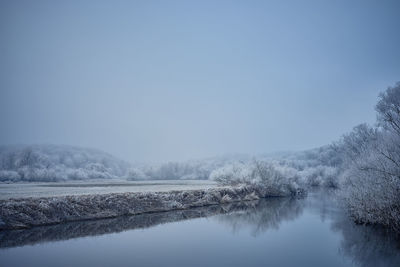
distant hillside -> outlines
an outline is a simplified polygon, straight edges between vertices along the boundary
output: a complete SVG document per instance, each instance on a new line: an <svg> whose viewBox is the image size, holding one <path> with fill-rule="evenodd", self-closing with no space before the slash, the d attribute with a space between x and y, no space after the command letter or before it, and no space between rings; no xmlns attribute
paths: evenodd
<svg viewBox="0 0 400 267"><path fill-rule="evenodd" d="M126 162L116 158L109 154L95 149L81 148L71 146L57 145L15 145L13 146L0 146L0 181L11 181L15 182L22 181L51 181L74 180L105 178L114 178L124 176L130 165Z"/></svg>
<svg viewBox="0 0 400 267"><path fill-rule="evenodd" d="M166 162L158 164L130 164L100 150L59 145L17 145L15 146L0 146L0 182L21 182L81 180L94 179L124 178L130 180L171 180L182 179L205 180L217 174L232 178L231 169L243 168L250 171L256 160L273 163L274 167L283 172L285 176L300 176L304 183L318 185L323 182L328 174L332 173L332 167L338 166L337 159L337 153L329 146L305 151L265 154L252 157L248 155L228 155L203 159L182 161L183 162Z"/></svg>

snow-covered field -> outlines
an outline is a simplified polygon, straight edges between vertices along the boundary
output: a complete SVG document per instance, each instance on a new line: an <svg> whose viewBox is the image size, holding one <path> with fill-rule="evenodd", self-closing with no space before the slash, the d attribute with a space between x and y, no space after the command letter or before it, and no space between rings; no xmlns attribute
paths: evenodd
<svg viewBox="0 0 400 267"><path fill-rule="evenodd" d="M6 200L12 198L43 197L52 197L72 195L103 194L133 192L161 192L177 190L191 190L215 188L218 187L217 182L206 180L164 180L142 181L129 181L121 179L114 179L110 180L71 181L61 182L29 183L0 183L0 200Z"/></svg>

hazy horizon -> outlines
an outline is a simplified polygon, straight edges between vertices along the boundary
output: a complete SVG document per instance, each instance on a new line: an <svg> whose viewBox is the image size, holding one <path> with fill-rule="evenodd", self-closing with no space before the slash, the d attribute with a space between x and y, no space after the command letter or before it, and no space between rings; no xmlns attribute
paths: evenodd
<svg viewBox="0 0 400 267"><path fill-rule="evenodd" d="M399 80L400 68L399 1L338 1L333 2L313 1L255 1L250 3L238 1L203 1L199 2L179 1L83 1L0 1L0 124L0 145L17 144L60 144L97 148L131 162L184 160L230 154L256 154L280 151L295 151L313 148L331 143L358 124L365 122L373 124L375 120L375 106L378 94Z"/></svg>

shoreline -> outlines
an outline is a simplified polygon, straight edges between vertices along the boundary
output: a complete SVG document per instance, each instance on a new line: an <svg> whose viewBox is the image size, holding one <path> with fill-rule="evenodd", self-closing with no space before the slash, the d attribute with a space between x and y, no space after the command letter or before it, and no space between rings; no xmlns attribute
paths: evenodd
<svg viewBox="0 0 400 267"><path fill-rule="evenodd" d="M145 229L163 224L213 216L231 213L248 209L260 209L260 207L267 205L267 199L260 199L260 200L236 202L217 205L211 205L181 210L174 210L162 212L151 212L129 216L120 216L113 218L67 222L52 225L38 226L27 229L13 230L4 230L0 232L0 249L14 247L50 242L66 240L82 237L93 236L99 236L112 233L118 233L123 231L139 229Z"/></svg>
<svg viewBox="0 0 400 267"><path fill-rule="evenodd" d="M283 195L269 193L265 190L258 188L247 186L239 187L226 187L206 189L185 190L162 192L135 192L81 195L77 195L50 197L28 198L0 200L0 230L24 229L36 226L52 225L60 223L87 220L104 219L122 216L187 209L220 204L254 200L267 197L279 197Z"/></svg>

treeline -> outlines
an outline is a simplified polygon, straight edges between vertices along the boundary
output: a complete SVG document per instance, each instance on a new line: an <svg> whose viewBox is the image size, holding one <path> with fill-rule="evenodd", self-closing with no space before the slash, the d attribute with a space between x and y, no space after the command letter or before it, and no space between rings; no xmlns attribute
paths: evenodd
<svg viewBox="0 0 400 267"><path fill-rule="evenodd" d="M29 182L38 181L58 181L71 180L94 179L106 179L125 176L129 166L129 164L110 155L99 150L56 145L20 145L16 146L6 146L0 147L0 181L14 182L25 181Z"/></svg>
<svg viewBox="0 0 400 267"><path fill-rule="evenodd" d="M351 133L344 135L342 139L333 146L337 152L343 159L340 168L345 202L350 213L353 218L360 223L381 224L392 228L400 233L400 83L397 83L395 87L390 87L384 92L379 95L379 99L376 106L377 118L375 126L371 126L364 124L355 127Z"/></svg>
<svg viewBox="0 0 400 267"><path fill-rule="evenodd" d="M148 164L132 166L129 170L127 176L128 180L205 180L209 179L210 175L213 170L217 169L233 162L242 161L248 161L250 157L243 155L232 155L226 156L216 157L198 160L191 160L179 162L169 162L157 164Z"/></svg>
<svg viewBox="0 0 400 267"><path fill-rule="evenodd" d="M293 190L297 188L305 188L313 186L321 186L339 188L344 203L352 218L360 223L385 225L400 233L400 82L393 87L390 87L384 92L379 95L379 99L376 106L377 120L374 126L363 124L356 126L353 131L345 135L338 141L331 145L312 150L289 154L280 158L255 159L248 162L240 162L227 165L213 171L209 177L223 184L253 184L259 186L272 187L278 190Z"/></svg>
<svg viewBox="0 0 400 267"><path fill-rule="evenodd" d="M335 162L340 160L334 158L338 155L330 145L316 149L302 152L294 153L278 157L258 157L247 161L233 162L225 165L212 171L209 178L225 185L249 185L267 189L270 191L275 191L277 195L294 195L304 192L307 188L320 186L338 188L339 186L339 170L336 166Z"/></svg>

